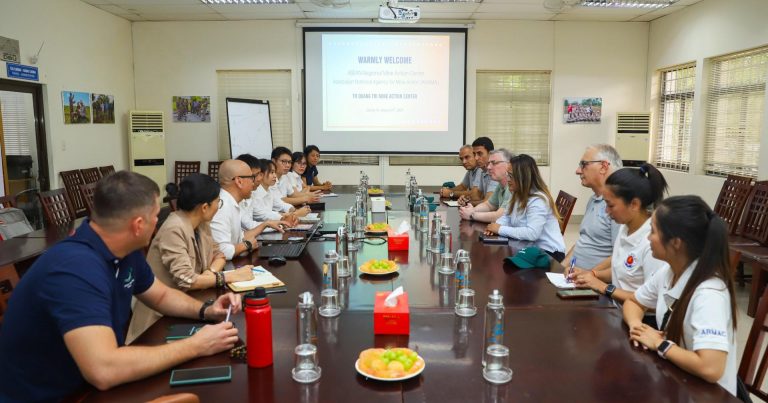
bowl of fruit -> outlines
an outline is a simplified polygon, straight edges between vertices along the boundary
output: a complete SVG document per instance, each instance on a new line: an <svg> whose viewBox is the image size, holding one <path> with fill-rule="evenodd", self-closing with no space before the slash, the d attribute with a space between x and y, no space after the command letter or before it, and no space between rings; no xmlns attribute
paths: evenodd
<svg viewBox="0 0 768 403"><path fill-rule="evenodd" d="M381 195L384 193L383 189L377 188L369 188L368 190L368 194L371 195Z"/></svg>
<svg viewBox="0 0 768 403"><path fill-rule="evenodd" d="M388 223L384 222L380 222L378 223L374 223L368 224L365 228L365 232L371 234L386 234L388 230L390 227Z"/></svg>
<svg viewBox="0 0 768 403"><path fill-rule="evenodd" d="M414 351L407 348L392 348L388 349L372 348L361 352L358 359L355 363L355 367L358 373L368 378L383 381L399 381L409 379L419 375L425 369L425 360Z"/></svg>
<svg viewBox="0 0 768 403"><path fill-rule="evenodd" d="M397 272L399 270L399 266L397 264L394 260L380 259L372 259L362 264L359 269L361 273L372 275L386 275Z"/></svg>

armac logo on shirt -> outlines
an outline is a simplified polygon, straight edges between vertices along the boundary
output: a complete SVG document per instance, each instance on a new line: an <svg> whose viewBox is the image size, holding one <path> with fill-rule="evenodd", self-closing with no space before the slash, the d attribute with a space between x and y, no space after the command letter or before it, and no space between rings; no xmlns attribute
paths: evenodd
<svg viewBox="0 0 768 403"><path fill-rule="evenodd" d="M630 253L626 258L624 262L624 264L627 269L631 269L635 267L638 263L637 259L634 253Z"/></svg>

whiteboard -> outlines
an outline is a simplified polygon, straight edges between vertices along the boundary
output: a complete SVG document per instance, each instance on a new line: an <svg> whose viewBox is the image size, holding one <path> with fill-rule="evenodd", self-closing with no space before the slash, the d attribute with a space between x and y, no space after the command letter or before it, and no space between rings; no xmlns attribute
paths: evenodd
<svg viewBox="0 0 768 403"><path fill-rule="evenodd" d="M269 102L258 100L226 98L228 128L231 154L231 158L235 158L239 155L247 153L260 158L270 158L273 147L270 116L269 111Z"/></svg>

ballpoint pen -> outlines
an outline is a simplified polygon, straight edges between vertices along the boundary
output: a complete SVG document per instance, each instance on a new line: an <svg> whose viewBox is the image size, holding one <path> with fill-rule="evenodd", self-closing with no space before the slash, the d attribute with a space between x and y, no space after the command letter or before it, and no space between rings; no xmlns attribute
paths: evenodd
<svg viewBox="0 0 768 403"><path fill-rule="evenodd" d="M572 282L571 276L575 267L576 259L574 256L571 260L569 270L568 268L568 273L566 277L567 282Z"/></svg>

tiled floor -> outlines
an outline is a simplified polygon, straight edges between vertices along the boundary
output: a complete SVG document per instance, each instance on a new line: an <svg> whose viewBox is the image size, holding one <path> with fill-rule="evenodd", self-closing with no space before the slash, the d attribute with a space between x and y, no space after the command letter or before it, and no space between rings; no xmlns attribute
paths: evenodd
<svg viewBox="0 0 768 403"><path fill-rule="evenodd" d="M737 344L739 360L741 359L749 332L752 325L753 319L746 314L749 298L749 283L744 287L736 286L736 297L738 310L737 327ZM570 222L564 235L567 249L574 244L578 236L579 223Z"/></svg>

